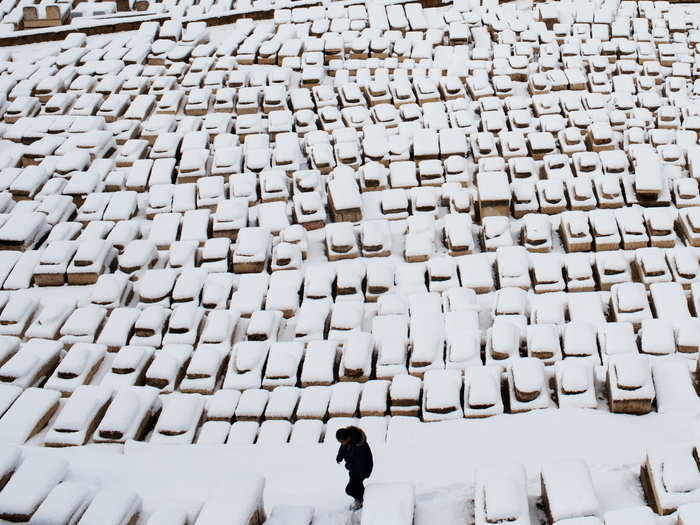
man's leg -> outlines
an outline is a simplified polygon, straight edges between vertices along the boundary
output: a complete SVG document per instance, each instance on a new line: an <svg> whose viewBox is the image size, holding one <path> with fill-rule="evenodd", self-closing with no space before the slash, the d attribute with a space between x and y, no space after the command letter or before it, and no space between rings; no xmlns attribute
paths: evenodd
<svg viewBox="0 0 700 525"><path fill-rule="evenodd" d="M358 491L358 495L356 499L361 503L363 502L364 494L365 491L364 482L366 478L358 478L357 481Z"/></svg>
<svg viewBox="0 0 700 525"><path fill-rule="evenodd" d="M364 479L359 477L353 476L351 475L348 483L346 487L346 494L352 497L356 500L361 502L363 498L364 492L364 487L363 483Z"/></svg>

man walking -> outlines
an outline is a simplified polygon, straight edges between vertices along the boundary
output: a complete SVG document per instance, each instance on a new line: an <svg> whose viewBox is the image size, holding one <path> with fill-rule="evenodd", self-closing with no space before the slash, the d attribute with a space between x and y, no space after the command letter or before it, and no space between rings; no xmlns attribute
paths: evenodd
<svg viewBox="0 0 700 525"><path fill-rule="evenodd" d="M373 467L373 459L371 450L367 442L365 432L361 429L354 426L348 427L339 429L336 433L336 437L340 444L339 450L336 459L338 464L345 460L345 467L348 471L349 475L349 481L344 492L354 498L353 510L362 507L364 492L364 480L371 475Z"/></svg>

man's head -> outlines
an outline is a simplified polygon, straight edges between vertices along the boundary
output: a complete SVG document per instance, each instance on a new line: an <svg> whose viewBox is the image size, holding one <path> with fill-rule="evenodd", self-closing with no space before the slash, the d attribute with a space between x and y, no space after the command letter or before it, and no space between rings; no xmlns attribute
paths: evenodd
<svg viewBox="0 0 700 525"><path fill-rule="evenodd" d="M341 428L337 430L336 435L336 439L343 445L348 445L351 439L351 434L349 430L345 428Z"/></svg>

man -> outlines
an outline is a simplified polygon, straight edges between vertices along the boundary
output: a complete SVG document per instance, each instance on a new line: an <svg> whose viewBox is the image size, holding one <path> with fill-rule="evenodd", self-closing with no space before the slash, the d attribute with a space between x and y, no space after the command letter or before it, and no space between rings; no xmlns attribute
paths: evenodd
<svg viewBox="0 0 700 525"><path fill-rule="evenodd" d="M349 481L344 492L355 499L353 507L355 509L362 507L364 491L364 480L371 475L373 467L373 459L371 450L367 442L365 433L358 427L351 426L339 429L336 433L336 437L340 444L339 450L336 459L338 464L345 460L345 467L348 471L349 475Z"/></svg>

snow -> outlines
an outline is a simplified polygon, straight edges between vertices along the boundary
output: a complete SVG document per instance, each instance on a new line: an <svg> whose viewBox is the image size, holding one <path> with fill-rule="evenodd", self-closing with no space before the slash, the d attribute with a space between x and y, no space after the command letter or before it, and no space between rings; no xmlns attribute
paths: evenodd
<svg viewBox="0 0 700 525"><path fill-rule="evenodd" d="M382 414L386 413L388 394L390 383L384 380L373 380L367 382L363 388L359 408L361 414L373 414L375 413Z"/></svg>
<svg viewBox="0 0 700 525"><path fill-rule="evenodd" d="M204 407L204 399L198 394L171 394L164 399L163 404L163 409L154 430L154 435L151 439L152 442L172 442L191 443L193 439L197 424L199 423Z"/></svg>
<svg viewBox="0 0 700 525"><path fill-rule="evenodd" d="M687 503L682 505L678 509L678 519L683 523L691 523L696 520L700 517L699 513L700 509L700 505L697 503ZM645 516L640 509L639 514L640 517ZM651 515L651 512L646 513ZM643 510L649 510L648 508Z"/></svg>
<svg viewBox="0 0 700 525"><path fill-rule="evenodd" d="M106 351L106 347L102 345L87 343L75 343L70 349L53 374L46 383L45 387L50 388L55 388L65 392L69 392L78 385L86 381L95 368L104 358Z"/></svg>
<svg viewBox="0 0 700 525"><path fill-rule="evenodd" d="M234 346L227 373L224 383L224 388L236 388L242 390L246 388L257 388L261 386L263 365L269 351L269 347L268 343L260 341L248 341L238 343Z"/></svg>
<svg viewBox="0 0 700 525"><path fill-rule="evenodd" d="M266 420L261 424L257 439L256 444L267 445L279 445L287 442L291 431L291 424L289 421L281 420Z"/></svg>
<svg viewBox="0 0 700 525"><path fill-rule="evenodd" d="M172 508L167 507L156 510L150 517L147 523L149 525L179 525L186 524L188 517L186 512L180 508Z"/></svg>
<svg viewBox="0 0 700 525"><path fill-rule="evenodd" d="M33 312L37 305L36 300L30 297L24 296L13 296L8 302L0 315L0 324L5 326L10 325L15 325L26 321L29 315Z"/></svg>
<svg viewBox="0 0 700 525"><path fill-rule="evenodd" d="M218 390L209 400L206 407L207 420L218 420L229 421L232 419L241 396L240 392L236 390Z"/></svg>
<svg viewBox="0 0 700 525"><path fill-rule="evenodd" d="M646 360L640 356L636 356L632 354L621 354L611 361L611 365L614 369L617 380L617 386L623 390L636 390L646 386L646 391L651 384L651 370Z"/></svg>
<svg viewBox="0 0 700 525"><path fill-rule="evenodd" d="M560 408L575 406L581 408L596 408L597 404L594 387L593 376L593 371L591 367L588 363L578 360L573 361L566 360L555 363L555 371L558 390L557 394Z"/></svg>
<svg viewBox="0 0 700 525"><path fill-rule="evenodd" d="M262 505L262 498L265 482L263 478L254 476L245 476L237 480L236 499L227 498L223 496L213 496L205 502L196 521L196 525L214 525L223 519L227 520L233 525L246 525L252 521Z"/></svg>
<svg viewBox="0 0 700 525"><path fill-rule="evenodd" d="M143 366L144 362L152 356L154 350L153 347L129 345L122 348L117 354L112 363L112 372L115 374L130 374L138 370Z"/></svg>
<svg viewBox="0 0 700 525"><path fill-rule="evenodd" d="M676 282L655 282L650 285L651 300L656 312L656 316L660 319L668 319L676 322L687 319L691 316L690 315L686 301L682 299L683 292L681 284Z"/></svg>
<svg viewBox="0 0 700 525"><path fill-rule="evenodd" d="M678 411L688 411L695 413L698 409L698 399L692 384L686 365L681 358L664 361L653 362L652 373L657 399L657 409L659 413Z"/></svg>
<svg viewBox="0 0 700 525"><path fill-rule="evenodd" d="M221 354L216 348L199 346L195 351L187 368L187 380L208 379L214 380L222 360Z"/></svg>
<svg viewBox="0 0 700 525"><path fill-rule="evenodd" d="M421 391L421 379L407 374L399 374L392 378L390 389L390 397L393 404L401 404L405 403L418 404Z"/></svg>
<svg viewBox="0 0 700 525"><path fill-rule="evenodd" d="M328 407L328 412L331 417L352 417L357 410L362 390L362 384L354 382L341 382L330 387L331 393L330 399Z"/></svg>
<svg viewBox="0 0 700 525"><path fill-rule="evenodd" d="M30 457L24 459L0 494L0 518L5 519L10 518L11 521L25 521L31 516L50 493L54 486L61 482L67 474L68 464L63 458L50 458Z"/></svg>
<svg viewBox="0 0 700 525"><path fill-rule="evenodd" d="M666 456L662 465L663 484L668 491L674 493L686 493L694 490L700 488L700 473L694 459L691 456L680 453Z"/></svg>
<svg viewBox="0 0 700 525"><path fill-rule="evenodd" d="M500 370L496 367L487 367L476 366L465 369L464 403L464 413L465 417L478 417L496 414L503 412L503 405L500 390Z"/></svg>
<svg viewBox="0 0 700 525"><path fill-rule="evenodd" d="M19 351L10 358L0 369L0 377L4 382L8 382L24 387L28 387L35 383L42 375L46 373L45 368L58 359L61 348L61 344L57 342L53 341L38 339L32 339L21 347Z"/></svg>
<svg viewBox="0 0 700 525"><path fill-rule="evenodd" d="M319 443L324 426L322 421L318 420L300 419L293 424L292 430L289 439L290 444L306 444Z"/></svg>
<svg viewBox="0 0 700 525"><path fill-rule="evenodd" d="M49 195L57 191L77 202L89 197L77 219L84 222L67 222L65 217L53 229L51 239L79 243L98 237L119 248L142 238L161 250L153 270L174 270L174 279L149 283L156 275L142 267L124 289L104 285L112 274L110 260L96 266L97 286L34 287L31 280L38 260L66 262L43 244L21 256L8 251L3 253L3 265L8 267L0 277L14 308L16 297L32 297L42 306L25 312L2 330L26 340L37 336L53 339L66 318L59 314L58 301L73 301L83 309L88 303L108 310L102 332L87 330L88 325L65 329L118 351L126 345L154 345L155 360L146 373L146 384L163 385L153 376L165 376L164 393L175 388L193 348L171 353L172 346L162 346L163 331L186 331L192 346L201 343L191 371L212 374L212 367L223 362L234 343L256 344L245 337L267 339L243 370L236 370L239 346L231 355L224 386L211 377L211 393L228 392L220 387L273 388L277 383L269 383L270 375L296 384L272 391L263 416L293 417L293 389L299 387L299 413L325 419L339 364L361 370L361 380L368 380L358 398L340 400L356 411L386 410L374 389L383 392L387 384L375 382L393 378L390 390L391 409L420 410L420 394L438 383L419 379L431 368L454 367L463 374L466 365L481 364L481 345L485 344L487 365L494 345L510 357L503 363L511 410L541 408L527 414L513 413L468 423L460 420L413 426L395 417L382 423L388 426L392 447L387 449L379 439L376 449L378 482L400 479L417 482L415 523L464 523L470 520L472 491L470 475L476 465L506 458L528 464L530 498L538 496L533 482L542 462L572 455L573 450L590 464L596 485L603 480L600 516L611 507L634 506L643 503L638 493L637 468L647 446L692 438L696 400L689 371L694 367L696 340L692 323L698 291L690 288L695 276L696 252L683 231L673 232L682 193L691 179L696 161L684 166L682 156L697 127L692 107L692 86L675 74L691 75L692 67L679 63L674 68L652 61L632 69L633 61L619 60L614 68L606 57L629 58L635 38L654 30L654 38L669 38L667 24L678 42L670 45L655 41L638 43L639 53L659 47L662 62L685 55L686 6L661 5L594 6L586 12L567 4L532 9L520 4L468 5L464 1L448 7L329 5L275 10L275 23L248 20L235 28L211 28L212 43L199 46L195 52L212 55L166 66L132 65L123 70L122 58L128 49L130 58L143 46L132 34L85 37L87 47L72 54L50 55L68 43L38 44L8 50L3 57L7 95L20 80L15 94L31 94L32 82L53 89L57 80L52 68L88 50L90 61L75 65L80 77L66 88L73 96L74 90L120 90L124 77L143 75L125 82L124 92L110 98L103 111L121 100L126 111L131 96L140 96L128 111L142 110L139 88L197 89L186 97L190 103L203 92L199 81L214 92L224 75L205 74L209 67L227 73L226 85L231 106L203 117L167 115L167 120L145 115L143 121L105 123L103 117L42 116L4 125L1 186L32 193L34 199L14 202L8 191L0 206L6 212L0 221L14 221L16 215L43 213L53 223L67 209ZM344 505L342 469L336 474L321 450L302 450L296 444L262 446L270 458L264 457L257 444L241 449L229 443L221 454L202 451L203 446L165 452L154 445L148 451L173 463L159 466L144 477L145 467L126 473L137 462L129 454L117 454L125 466L118 466L103 444L70 453L95 457L90 468L100 471L101 478L116 476L125 486L136 477L135 489L147 505L140 521L147 521L155 507L164 506L165 492L177 481L188 478L175 493L189 493L189 487L200 486L222 478L216 473L220 463L231 458L231 470L269 472L266 508L281 503L313 504L319 524L331 519L322 507ZM477 187L488 197L492 180L526 173L539 179L543 162L548 166L541 176L551 178L565 175L566 164L557 150L555 156L540 162L527 158L528 169L516 169L500 157L487 157L478 165L466 151L466 133L471 136L482 128L527 126L523 136L531 135L531 145L557 134L563 138L573 125L590 127L579 131L615 142L615 151L590 152L588 159L572 157L575 176L561 185L542 180L538 194L531 192L529 204L551 209L572 204L563 193L592 197L584 203L602 208L578 216L554 213L546 218L552 227L549 247L555 257L533 257L525 249L534 247L522 239L541 241L533 212L516 201L512 209L531 213L524 221L510 217L483 217L483 210L471 210ZM324 231L309 231L291 263L305 277L298 287L273 287L269 274L281 273L276 263L288 246L285 236L272 231L264 251L241 274L239 265L220 279L211 274L180 297L195 307L218 309L193 331L182 313L196 310L174 306L181 314L168 321L170 311L145 309L162 301L168 308L174 298L170 296L178 276L192 268L215 271L210 261L213 233L227 236L219 245L234 243L243 254L250 247L235 242L236 231L259 227L272 217L272 229L298 219L288 213L305 209L298 202L313 201L313 221L326 222L325 202L330 192L337 210L353 205L347 216L330 217L336 220L355 220L353 242L366 273L356 274L326 262ZM114 169L115 156L92 163L92 156L102 156L113 135L115 141L128 141L116 154L122 154L140 139L153 140L171 132L208 151L212 175L216 164L226 176L223 194L209 182L173 185L173 174L181 172L180 137L154 162L151 175L137 177L138 168L155 159L136 160L133 167ZM595 400L595 410L566 409L551 406L547 381L557 373L539 361L519 356L553 354L547 361L583 361L595 365L594 376L586 379L579 366L561 378L566 391L582 390L604 397L602 378L607 372L617 387L611 397L626 400L652 397L657 389L660 399L653 414L632 417L610 413L604 401ZM239 115L240 129L222 132L215 117L229 118L239 86L254 94L261 111L251 118L255 127L276 120L279 112L267 113L270 101L287 99L294 113L289 141L265 134L266 127L242 129L247 117ZM408 220L382 222L359 221L359 211L367 218L373 215L371 191L360 193L365 187L361 172L370 158L392 177L384 177L391 196L402 192L408 206ZM69 344L40 373L28 353L10 363L5 373L23 375L23 386L43 381L62 359L57 371L68 376L90 368L80 341L66 339ZM273 42L293 41L284 47L298 56L285 58L281 66L251 67L242 62L256 59L255 51L274 34ZM292 201L286 205L259 205L259 199L268 197L265 170L282 169ZM640 165L640 149L627 143L642 140L664 164L661 184L646 184ZM23 153L69 136L68 145L43 161L41 170L10 167L21 164ZM585 89L603 85L599 78L609 75L614 89L650 89L638 97L619 93L610 97L567 91L569 82L580 82ZM551 265L567 249L579 249L587 243L622 242L623 251L593 254L584 252ZM561 86L567 89L529 97L524 77L554 67L545 74L553 90ZM451 481L461 485L462 519L445 518L452 506L437 504L451 489L444 488ZM321 419L300 421L291 425L293 442L298 422L300 441L318 442L323 432ZM496 131L470 143L477 155L503 153L497 142L511 138ZM275 341L308 345L300 361L281 359L267 348ZM302 129L302 119L314 121L315 105L331 107L337 119L326 131L312 131L322 121ZM376 362L367 362L364 352L354 352L348 333L372 333ZM493 291L515 285L527 289L522 302L503 301ZM685 251L680 255L669 247L650 256L631 247L636 244L674 243ZM343 85L354 85L347 98L367 104L364 108L337 108L336 92L344 93ZM347 59L350 50L386 49L391 58ZM285 310L278 326L255 326L272 306ZM222 215L211 213L212 231L205 231L198 211L224 197L215 205ZM113 355L107 354L103 365L91 383L100 385L103 375L112 376ZM233 420L239 390L229 390L232 404L219 410L226 421ZM295 169L326 163L323 173L303 178ZM44 440L44 433L31 440L27 454L60 454L34 446ZM286 425L266 425L260 435L274 441L285 434L274 427ZM179 47L170 57L186 57L187 49L161 39L154 48ZM380 253L388 264L380 272L364 263ZM326 73L318 87L295 87L317 73ZM359 171L343 165L328 175L339 156L360 165ZM376 100L362 93L370 85L389 109L370 105ZM638 185L627 179L628 154L633 157ZM212 442L226 439L228 421L212 432ZM251 422L244 440L253 444L258 433L258 422ZM439 265L442 257L457 257L457 272ZM485 388L477 388L473 404L489 404ZM517 401L513 386L537 397L531 401ZM447 92L464 91L457 99L429 102L434 94L447 99ZM408 312L407 301L412 292L439 292L414 299ZM428 257L425 263L401 262L402 256ZM655 128L677 118L677 126L672 132ZM144 309L144 316L132 335L137 314L130 306ZM192 508L206 499L206 490L192 496ZM389 105L399 91L405 96L399 109ZM331 60L325 67L313 50L324 51ZM609 72L586 77L589 65L594 70L604 66ZM415 152L439 156L428 161L414 159ZM658 188L656 203L641 194ZM149 263L154 250L143 250L141 262ZM185 220L180 216L195 210L200 220ZM178 241L181 225L193 241ZM389 28L389 20L407 33L381 31ZM507 198L523 196L508 183ZM627 115L629 129L623 132L620 113ZM470 291L473 297L452 297L458 290ZM237 202L236 212L226 216L228 203ZM74 68L65 66L58 74L72 76ZM170 104L176 91L168 91L163 107ZM186 378L184 389L203 384ZM105 223L105 213L113 214L116 224ZM381 435L381 424L374 420L369 425ZM190 16L203 12L200 4L190 9ZM518 248L497 253L490 252L500 246ZM132 282L138 298L128 301ZM145 380L129 374L127 384ZM457 248L468 247L474 255L463 255ZM507 98L481 97L494 91ZM682 362L669 355L682 349ZM459 227L449 219L460 211ZM292 155L292 164L274 164ZM247 138L234 131L257 131ZM15 388L6 391L8 400L18 392ZM266 103L259 95L275 92ZM593 176L586 170L599 160ZM584 173L592 182L585 192ZM690 230L679 213L679 226ZM553 32L544 26L560 21ZM35 186L36 176L49 183ZM462 163L449 162L457 153ZM195 521L196 512L189 512L189 522ZM131 443L125 449L149 445ZM363 126L375 119L383 124ZM247 35L253 35L235 54ZM407 186L422 185L415 193ZM672 158L680 150L680 164ZM692 49L692 31L686 32ZM143 219L156 210L155 219ZM86 254L97 248L90 242ZM617 225L610 222L612 208ZM439 178L447 170L445 184ZM565 247L560 244L560 235L565 237ZM303 69L290 73L287 67ZM288 154L290 144L298 149Z"/></svg>
<svg viewBox="0 0 700 525"><path fill-rule="evenodd" d="M269 231L261 228L251 228L242 228L239 234L236 249L236 255L243 257L255 259L262 255L263 255L269 241Z"/></svg>
<svg viewBox="0 0 700 525"><path fill-rule="evenodd" d="M216 273L208 275L203 287L201 302L205 308L212 308L220 309L227 306L233 286L233 275L225 273ZM235 314L240 316L240 312L236 311Z"/></svg>
<svg viewBox="0 0 700 525"><path fill-rule="evenodd" d="M157 391L152 388L131 386L118 390L113 400L98 427L96 437L105 441L112 440L123 442L134 437L138 432L141 424L145 418L149 416L154 406L160 406L157 397Z"/></svg>
<svg viewBox="0 0 700 525"><path fill-rule="evenodd" d="M172 311L169 321L168 332L164 338L164 343L171 343L192 344L196 341L197 332L204 315L204 309L192 303L185 303L176 306Z"/></svg>
<svg viewBox="0 0 700 525"><path fill-rule="evenodd" d="M293 386L279 386L271 392L268 403L265 410L265 416L267 420L276 419L284 419L291 420L299 399L300 393L298 388Z"/></svg>
<svg viewBox="0 0 700 525"><path fill-rule="evenodd" d="M248 389L243 392L236 408L235 415L238 420L259 420L262 416L270 396L269 391L261 389Z"/></svg>
<svg viewBox="0 0 700 525"><path fill-rule="evenodd" d="M57 484L37 509L29 522L35 525L48 525L58 521L69 522L74 516L81 515L87 507L92 493L91 487L85 484L77 482L67 481Z"/></svg>
<svg viewBox="0 0 700 525"><path fill-rule="evenodd" d="M632 323L620 322L618 323L607 323L599 334L601 346L601 352L604 358L607 356L622 354L636 354L638 350L634 333L634 329Z"/></svg>
<svg viewBox="0 0 700 525"><path fill-rule="evenodd" d="M459 397L462 380L460 371L453 369L446 370L428 370L424 376L423 419L427 421L433 420L452 419L463 415Z"/></svg>
<svg viewBox="0 0 700 525"><path fill-rule="evenodd" d="M258 310L252 314L246 333L249 340L264 341L275 341L277 338L283 312L271 310Z"/></svg>
<svg viewBox="0 0 700 525"><path fill-rule="evenodd" d="M106 309L96 306L91 306L75 309L63 325L60 331L62 341L69 344L82 341L87 342L94 342L97 332L103 321L106 315Z"/></svg>
<svg viewBox="0 0 700 525"><path fill-rule="evenodd" d="M522 466L515 464L504 464L481 468L476 472L475 497L474 507L475 511L475 520L477 524L482 525L486 523L497 523L503 521L519 523L528 523L530 518L527 500L527 494L525 472Z"/></svg>
<svg viewBox="0 0 700 525"><path fill-rule="evenodd" d="M595 491L588 466L580 460L562 460L557 462L547 463L543 465L541 473L543 486L547 493L547 499L551 516L555 520L583 517L594 515L598 512L599 506L598 498Z"/></svg>
<svg viewBox="0 0 700 525"><path fill-rule="evenodd" d="M89 385L83 385L76 389L61 410L52 427L57 433L79 431L86 428L93 420L98 411L111 399L111 392L107 389L100 387Z"/></svg>
<svg viewBox="0 0 700 525"><path fill-rule="evenodd" d="M0 415L4 414L7 410L23 391L21 387L14 385L0 385Z"/></svg>
<svg viewBox="0 0 700 525"><path fill-rule="evenodd" d="M362 332L358 332L348 335L345 341L339 374L344 377L369 377L371 371L374 342L370 334Z"/></svg>
<svg viewBox="0 0 700 525"><path fill-rule="evenodd" d="M652 525L656 522L654 514L650 508L643 506L636 507L630 507L606 512L604 516L605 523L611 525L623 525L635 523L642 525Z"/></svg>
<svg viewBox="0 0 700 525"><path fill-rule="evenodd" d="M140 309L124 307L122 308L115 308L111 313L104 325L97 340L98 343L107 345L111 348L123 346L127 343L131 330L135 324L141 313Z"/></svg>
<svg viewBox="0 0 700 525"><path fill-rule="evenodd" d="M167 296L171 291L175 283L176 273L174 269L168 268L166 269L160 269L148 270L144 275L140 281L138 291L141 298L149 300L154 299L160 299Z"/></svg>
<svg viewBox="0 0 700 525"><path fill-rule="evenodd" d="M333 382L334 376L334 364L336 360L337 344L331 341L310 341L306 348L304 361L300 378L303 385L314 384L329 384Z"/></svg>
<svg viewBox="0 0 700 525"><path fill-rule="evenodd" d="M298 419L323 419L328 412L329 403L331 398L332 391L330 387L322 386L310 386L302 389L302 391L296 413Z"/></svg>
<svg viewBox="0 0 700 525"><path fill-rule="evenodd" d="M679 352L688 352L692 353L694 349L698 347L698 333L697 331L698 325L696 320L692 319L678 322L676 332L676 340Z"/></svg>
<svg viewBox="0 0 700 525"><path fill-rule="evenodd" d="M300 505L278 505L273 508L271 513L266 522L271 525L310 525L314 517L314 511L313 507Z"/></svg>
<svg viewBox="0 0 700 525"><path fill-rule="evenodd" d="M226 441L227 445L250 445L255 441L259 428L259 423L256 421L236 421L231 427L229 434Z"/></svg>
<svg viewBox="0 0 700 525"><path fill-rule="evenodd" d="M645 319L642 323L640 331L641 337L641 348L642 352L654 355L668 355L675 353L676 349L673 326L668 322L660 319Z"/></svg>
<svg viewBox="0 0 700 525"><path fill-rule="evenodd" d="M140 499L137 494L129 490L118 488L103 488L97 492L94 498L83 515L80 521L86 525L101 523L107 525L117 525L129 521L133 515L139 511L141 504Z"/></svg>
<svg viewBox="0 0 700 525"><path fill-rule="evenodd" d="M297 321L295 329L296 338L302 340L311 340L323 337L325 326L330 314L331 306L329 301L321 299L322 300L314 300L304 301L297 313Z"/></svg>
<svg viewBox="0 0 700 525"><path fill-rule="evenodd" d="M68 353L57 369L59 375L65 379L69 379L78 375L85 369L85 363L86 365L89 349L83 346L74 345Z"/></svg>
<svg viewBox="0 0 700 525"><path fill-rule="evenodd" d="M371 525L380 523L388 525L407 525L413 523L414 503L414 487L407 483L373 483L366 486L361 525Z"/></svg>
<svg viewBox="0 0 700 525"><path fill-rule="evenodd" d="M346 178L334 178L328 182L328 192L332 195L334 208L337 210L347 210L361 207L361 202L359 190L354 182Z"/></svg>

